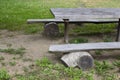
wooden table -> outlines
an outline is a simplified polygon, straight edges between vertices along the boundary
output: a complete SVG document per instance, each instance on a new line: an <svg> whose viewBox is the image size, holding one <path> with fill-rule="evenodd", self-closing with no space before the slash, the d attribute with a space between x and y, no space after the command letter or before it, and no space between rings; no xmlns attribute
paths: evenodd
<svg viewBox="0 0 120 80"><path fill-rule="evenodd" d="M79 21L90 19L96 19L105 20L118 19L118 21L117 34L116 41L119 41L120 39L119 35L120 37L120 8L51 8L51 11L55 18L56 19L63 19L65 24L64 39L67 44L68 42L68 28L69 20L74 20L78 21L81 20Z"/></svg>

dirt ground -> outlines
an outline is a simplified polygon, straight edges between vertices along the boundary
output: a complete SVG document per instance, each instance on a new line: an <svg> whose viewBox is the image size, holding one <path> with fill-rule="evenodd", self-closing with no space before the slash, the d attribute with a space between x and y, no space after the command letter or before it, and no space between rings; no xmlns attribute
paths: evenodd
<svg viewBox="0 0 120 80"><path fill-rule="evenodd" d="M17 59L16 62L17 64L15 66L11 66L7 64L5 65L7 66L3 66L7 69L8 69L8 70L11 75L15 73L23 73L23 72L22 68L26 66L28 66L33 63L32 62L33 60L34 63L34 60L41 59L43 57L47 57L52 60L54 61L52 62L57 62L55 61L54 60L55 57L56 59L55 55L48 53L48 49L51 43L52 44L58 44L58 43L62 41L60 40L52 40L44 38L41 34L29 35L25 35L21 33L17 32L11 32L6 30L2 30L1 32L0 30L0 48L2 49L6 49L10 46L8 45L12 45L10 47L14 49L20 48L22 47L26 49L25 52L24 57L23 55L22 59ZM0 53L0 55L4 57L5 58L4 63L10 63L8 62L13 61L14 56L15 58L19 58L19 55L13 55L4 53ZM32 61L30 61L25 62L24 59L31 59ZM0 67L4 67L2 66L0 65Z"/></svg>
<svg viewBox="0 0 120 80"><path fill-rule="evenodd" d="M5 53L1 53L0 51L0 55L4 57L6 59L3 61L5 64L5 66L2 66L0 63L0 68L6 68L12 76L13 75L16 73L19 74L23 74L24 72L24 67L31 66L29 65L34 64L34 61L38 59L40 59L44 57L47 57L48 58L55 63L60 62L60 59L55 55L48 52L49 46L53 44L58 44L63 43L63 37L56 39L52 40L44 37L40 34L38 34L26 35L20 32L13 32L5 30L1 30L0 33L0 49L5 49L9 47L17 49L18 48L23 47L27 50L24 51L26 52L21 59L19 59L19 55L13 55ZM105 54L101 55L103 56L98 56L94 54L94 51L90 51L94 57L95 58L101 60L107 59L108 60L112 62L116 56L120 56L120 51L118 50L114 50L112 51L104 51ZM98 36L94 35L96 36L81 36L84 37L89 38L89 42L96 42L101 41L102 38L103 40L103 35L98 35L100 36L96 35ZM14 66L9 65L10 60L11 61L15 61L16 63L16 65ZM115 39L115 37L116 36L112 35L112 39ZM27 60L27 59L32 61L25 61L25 59ZM16 58L16 60L12 59L15 58Z"/></svg>

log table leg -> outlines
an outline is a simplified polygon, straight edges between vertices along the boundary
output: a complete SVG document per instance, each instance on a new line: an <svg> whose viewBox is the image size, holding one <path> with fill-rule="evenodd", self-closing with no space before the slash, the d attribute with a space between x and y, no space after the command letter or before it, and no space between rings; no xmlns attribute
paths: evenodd
<svg viewBox="0 0 120 80"><path fill-rule="evenodd" d="M57 37L59 34L59 28L57 24L58 23L52 22L48 22L50 23L46 23L44 27L44 33L43 34L47 37L52 39L53 38Z"/></svg>
<svg viewBox="0 0 120 80"><path fill-rule="evenodd" d="M117 28L117 34L116 41L120 41L120 17L119 20Z"/></svg>
<svg viewBox="0 0 120 80"><path fill-rule="evenodd" d="M68 27L69 23L69 19L63 19L64 21L64 27L65 25L64 32L64 42L67 43L69 42L68 39L69 41L68 36L69 25Z"/></svg>

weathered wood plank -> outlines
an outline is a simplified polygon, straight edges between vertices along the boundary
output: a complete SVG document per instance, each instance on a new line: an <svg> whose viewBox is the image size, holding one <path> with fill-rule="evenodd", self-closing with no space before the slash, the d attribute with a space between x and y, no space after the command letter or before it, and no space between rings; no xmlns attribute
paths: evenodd
<svg viewBox="0 0 120 80"><path fill-rule="evenodd" d="M49 51L52 52L72 52L76 51L89 50L103 49L120 49L120 42L100 42L98 43L89 43L75 44L66 44L56 45L52 45L49 47Z"/></svg>
<svg viewBox="0 0 120 80"><path fill-rule="evenodd" d="M65 22L61 19L29 19L28 18L27 23L40 23L53 22Z"/></svg>
<svg viewBox="0 0 120 80"><path fill-rule="evenodd" d="M120 8L51 8L51 10L52 14L56 17L54 18L58 18L61 19L59 18L64 19L77 19L84 18L82 19L86 18L88 19L89 18L118 18L116 19L120 18Z"/></svg>
<svg viewBox="0 0 120 80"><path fill-rule="evenodd" d="M118 23L118 19L71 19L70 18L69 23ZM63 23L65 22L61 19L29 19L28 18L27 23L31 24L34 23L45 23L54 22L59 23Z"/></svg>

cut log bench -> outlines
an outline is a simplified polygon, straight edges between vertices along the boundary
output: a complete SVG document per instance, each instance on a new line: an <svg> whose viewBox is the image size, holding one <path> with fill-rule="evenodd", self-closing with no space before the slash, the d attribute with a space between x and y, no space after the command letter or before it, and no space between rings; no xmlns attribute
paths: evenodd
<svg viewBox="0 0 120 80"><path fill-rule="evenodd" d="M98 43L90 43L74 44L67 44L51 45L49 48L49 52L56 53L54 54L61 53L69 53L64 55L63 55L61 59L61 60L67 64L67 66L71 67L75 67L77 66L81 68L82 70L91 69L89 68L93 67L94 63L94 59L93 58L88 52L84 52L84 51L97 50L115 50L113 49L119 50L120 48L120 42L100 42Z"/></svg>

